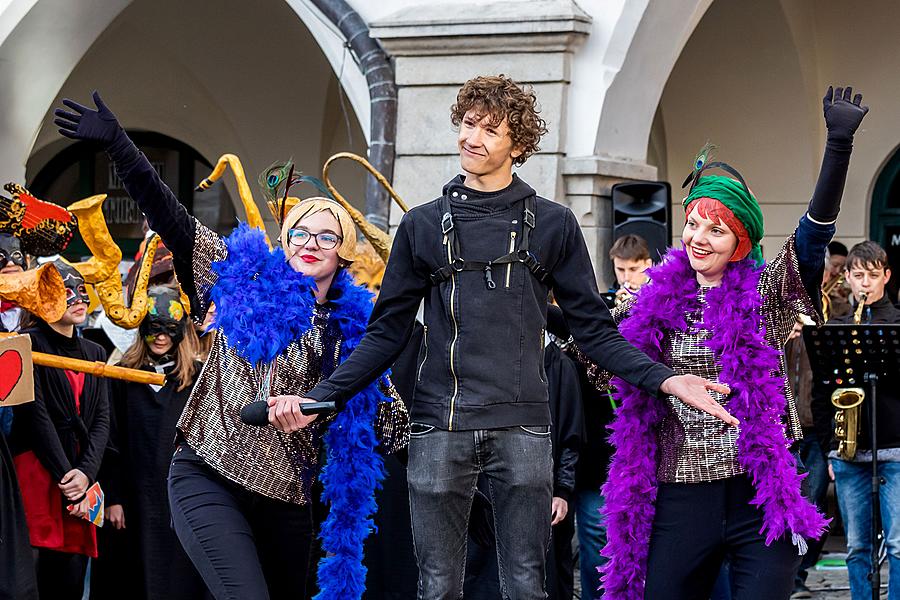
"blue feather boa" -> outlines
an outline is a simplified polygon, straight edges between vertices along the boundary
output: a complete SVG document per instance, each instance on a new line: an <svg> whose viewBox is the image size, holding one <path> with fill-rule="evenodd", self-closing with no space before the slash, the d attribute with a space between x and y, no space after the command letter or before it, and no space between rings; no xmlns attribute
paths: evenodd
<svg viewBox="0 0 900 600"><path fill-rule="evenodd" d="M281 246L270 251L262 231L242 223L224 240L228 252L225 260L214 262L211 268L218 278L209 295L216 306L215 326L226 334L228 343L240 357L255 365L271 362L309 329L315 301L313 293L316 285L311 278L293 270L287 262Z"/></svg>
<svg viewBox="0 0 900 600"><path fill-rule="evenodd" d="M318 566L319 591L314 600L349 600L361 598L365 590L366 568L363 564L363 542L374 528L372 517L377 509L375 494L384 476L383 460L376 450L378 441L373 427L379 403L392 401L379 390L385 375L352 398L338 414L325 435L327 459L320 477L324 487L322 498L329 506L329 513L319 532L326 555ZM216 322L237 354L252 364L271 362L309 328L314 303L313 280L294 271L286 261L281 247L269 251L262 232L243 223L225 240L229 257L212 265L218 279L210 294L217 307ZM332 283L334 309L330 317L337 323L342 335L340 358L342 363L359 344L364 334L373 305L371 292L355 284L350 274L341 269Z"/></svg>

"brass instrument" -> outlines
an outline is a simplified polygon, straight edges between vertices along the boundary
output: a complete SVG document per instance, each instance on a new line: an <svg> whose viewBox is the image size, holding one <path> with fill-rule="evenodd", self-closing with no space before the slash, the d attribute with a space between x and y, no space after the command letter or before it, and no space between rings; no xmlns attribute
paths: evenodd
<svg viewBox="0 0 900 600"><path fill-rule="evenodd" d="M826 322L829 320L831 311L831 301L830 294L836 289L842 286L845 282L843 274L833 277L822 286L822 294L823 318Z"/></svg>
<svg viewBox="0 0 900 600"><path fill-rule="evenodd" d="M863 389L858 387L837 388L832 394L831 401L836 408L834 434L836 439L839 443L838 456L844 460L851 460L855 457L857 450L857 441L860 427L859 414L860 407L865 398L865 393ZM857 308L854 313L854 324L860 324L862 315L867 299L867 292L860 292Z"/></svg>
<svg viewBox="0 0 900 600"><path fill-rule="evenodd" d="M118 265L122 258L122 253L109 233L102 211L102 204L106 197L104 193L75 202L67 209L77 216L82 237L93 256L86 261L72 264L85 278L86 283L93 284L106 313L112 322L127 329L137 328L148 310L147 291L152 264L159 238L156 234L149 240L145 249L130 307L125 306L122 282L118 269ZM187 300L182 293L182 302Z"/></svg>
<svg viewBox="0 0 900 600"><path fill-rule="evenodd" d="M839 443L838 450L838 456L844 460L851 460L855 457L857 449L857 439L859 432L859 408L865 397L863 388L839 388L832 393L831 402L836 407L834 434Z"/></svg>
<svg viewBox="0 0 900 600"><path fill-rule="evenodd" d="M630 297L634 295L638 288L627 281L625 281L622 285L620 289L615 295L614 300L614 308L617 308L627 302L628 302ZM625 290L624 292L620 290Z"/></svg>
<svg viewBox="0 0 900 600"><path fill-rule="evenodd" d="M856 309L854 313L854 324L860 324L861 320L862 314L865 308L867 297L867 292L860 292L858 302Z"/></svg>

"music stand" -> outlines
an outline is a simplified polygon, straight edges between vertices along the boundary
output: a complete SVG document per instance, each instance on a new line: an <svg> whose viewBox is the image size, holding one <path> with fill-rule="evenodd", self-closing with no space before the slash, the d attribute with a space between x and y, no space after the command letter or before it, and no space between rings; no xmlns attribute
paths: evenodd
<svg viewBox="0 0 900 600"><path fill-rule="evenodd" d="M804 341L816 384L840 387L861 387L868 383L868 399L863 403L869 407L870 435L872 458L872 484L871 488L872 516L872 546L870 579L873 600L880 600L880 567L879 556L882 537L882 528L879 496L881 481L877 471L877 388L880 379L891 379L897 376L900 364L900 324L832 324L817 328L813 326L803 326Z"/></svg>

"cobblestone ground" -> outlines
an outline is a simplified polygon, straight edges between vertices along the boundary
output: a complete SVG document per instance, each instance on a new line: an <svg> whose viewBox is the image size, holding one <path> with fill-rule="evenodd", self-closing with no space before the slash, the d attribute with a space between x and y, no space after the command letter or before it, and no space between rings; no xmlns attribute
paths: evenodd
<svg viewBox="0 0 900 600"><path fill-rule="evenodd" d="M838 569L815 569L809 572L807 584L811 592L813 600L852 600L850 596L848 575L845 568ZM843 558L846 546L844 537L830 537L827 543L820 564L827 559ZM882 598L886 598L887 565L884 565L881 572L882 588ZM575 598L586 598L590 596L582 596L576 568L575 578L576 582L576 589Z"/></svg>
<svg viewBox="0 0 900 600"><path fill-rule="evenodd" d="M838 569L832 570L816 569L809 572L807 584L811 591L814 600L851 600L848 577L846 569ZM820 564L830 558L843 558L845 550L845 540L842 536L828 539ZM884 564L881 571L882 591L882 597L886 597L887 565Z"/></svg>

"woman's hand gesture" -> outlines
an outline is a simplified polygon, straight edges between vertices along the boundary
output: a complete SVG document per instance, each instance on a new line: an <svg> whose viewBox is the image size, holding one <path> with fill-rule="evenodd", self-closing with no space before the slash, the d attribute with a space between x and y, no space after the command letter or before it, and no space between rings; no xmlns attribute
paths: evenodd
<svg viewBox="0 0 900 600"><path fill-rule="evenodd" d="M63 104L76 112L71 112L59 108L54 111L56 118L54 122L59 128L59 133L64 136L73 139L99 142L106 148L110 146L122 132L121 128L115 116L104 103L98 92L94 91L92 97L97 110L77 103L67 98L62 100Z"/></svg>
<svg viewBox="0 0 900 600"><path fill-rule="evenodd" d="M858 93L853 97L853 87L835 87L829 86L823 99L823 110L829 139L852 140L854 134L868 111L870 107L861 105L862 94Z"/></svg>

